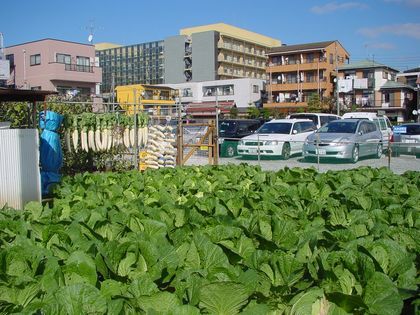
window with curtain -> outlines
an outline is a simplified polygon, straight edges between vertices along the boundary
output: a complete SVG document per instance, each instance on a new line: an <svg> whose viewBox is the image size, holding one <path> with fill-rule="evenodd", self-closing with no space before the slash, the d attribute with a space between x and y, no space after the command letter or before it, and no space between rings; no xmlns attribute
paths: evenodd
<svg viewBox="0 0 420 315"><path fill-rule="evenodd" d="M65 54L57 53L56 56L56 62L58 63L71 64L71 56L67 54Z"/></svg>
<svg viewBox="0 0 420 315"><path fill-rule="evenodd" d="M76 59L77 65L87 66L90 66L90 59L89 57L77 56L77 61Z"/></svg>
<svg viewBox="0 0 420 315"><path fill-rule="evenodd" d="M30 64L31 66L36 65L40 65L41 63L41 55L39 54L34 54L36 55L31 55L30 58Z"/></svg>

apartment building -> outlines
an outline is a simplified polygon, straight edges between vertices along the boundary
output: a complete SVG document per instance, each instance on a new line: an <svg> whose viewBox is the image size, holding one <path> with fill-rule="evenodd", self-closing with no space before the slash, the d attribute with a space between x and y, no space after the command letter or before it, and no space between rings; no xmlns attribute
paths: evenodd
<svg viewBox="0 0 420 315"><path fill-rule="evenodd" d="M179 35L165 38L165 83L177 83L232 79L245 77L266 80L266 75L265 68L267 60L267 53L270 48L282 45L279 40L230 25L223 23L213 24L181 29Z"/></svg>
<svg viewBox="0 0 420 315"><path fill-rule="evenodd" d="M409 109L416 103L414 91L415 87L402 82L398 82L397 78L399 71L391 67L372 60L364 60L357 62L343 65L338 68L338 77L339 103L345 108L357 107L358 110L373 111L379 111L385 113L391 120L398 121L402 121L406 120Z"/></svg>
<svg viewBox="0 0 420 315"><path fill-rule="evenodd" d="M268 53L268 64L266 71L268 78L267 86L268 100L264 105L265 108L276 108L286 112L290 111L294 111L298 108L306 108L310 94L318 94L321 98L333 96L334 88L334 79L336 76L336 68L349 61L349 54L339 42L340 41L330 41L293 45L285 45L273 48Z"/></svg>
<svg viewBox="0 0 420 315"><path fill-rule="evenodd" d="M95 49L93 45L79 43L48 38L7 47L5 50L6 59L9 60L11 73L6 85L16 88L23 89L44 90L57 91L63 94L70 93L73 95L77 94L89 97L99 94L99 86L102 80L102 70L97 65L95 61Z"/></svg>
<svg viewBox="0 0 420 315"><path fill-rule="evenodd" d="M102 69L103 73L103 82L101 88L101 92L106 96L112 93L113 89L117 86L137 84L158 84L164 82L164 59L163 55L164 47L164 41L156 41L125 46L115 44L103 43L95 45L96 51L96 55L99 59L99 65Z"/></svg>

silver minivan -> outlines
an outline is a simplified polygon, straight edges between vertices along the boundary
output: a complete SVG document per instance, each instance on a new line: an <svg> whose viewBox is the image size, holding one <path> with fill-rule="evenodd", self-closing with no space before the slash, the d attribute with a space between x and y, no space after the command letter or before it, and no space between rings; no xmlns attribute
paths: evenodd
<svg viewBox="0 0 420 315"><path fill-rule="evenodd" d="M359 160L360 157L372 155L380 158L382 154L382 136L375 123L364 119L343 119L330 122L322 127L314 133L308 136L303 147L303 156L305 159L318 157L323 158L348 159L355 163Z"/></svg>
<svg viewBox="0 0 420 315"><path fill-rule="evenodd" d="M391 138L393 133L392 130L392 126L388 118L384 115L378 115L377 113L369 112L349 112L351 113L346 113L341 117L344 119L350 118L361 119L367 119L371 121L375 122L378 128L381 132L384 146L384 149L387 149L389 141Z"/></svg>

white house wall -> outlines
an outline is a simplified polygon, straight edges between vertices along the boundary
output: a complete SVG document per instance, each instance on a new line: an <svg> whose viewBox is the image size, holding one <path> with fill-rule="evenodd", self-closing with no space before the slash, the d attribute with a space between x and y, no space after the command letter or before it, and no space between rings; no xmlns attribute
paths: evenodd
<svg viewBox="0 0 420 315"><path fill-rule="evenodd" d="M233 85L234 93L233 95L218 95L218 101L234 101L237 107L243 107L241 108L249 107L249 103L253 104L261 98L261 94L260 92L264 87L264 80L259 79L244 78L240 79L222 80L213 81L193 82L174 84L165 84L161 85L177 89L191 88L193 95L192 97L187 97L181 96L181 102L186 103L195 102L193 103L210 102L214 102L217 98L214 96L203 96L203 88L227 85ZM254 94L253 89L254 84L258 86L258 92Z"/></svg>

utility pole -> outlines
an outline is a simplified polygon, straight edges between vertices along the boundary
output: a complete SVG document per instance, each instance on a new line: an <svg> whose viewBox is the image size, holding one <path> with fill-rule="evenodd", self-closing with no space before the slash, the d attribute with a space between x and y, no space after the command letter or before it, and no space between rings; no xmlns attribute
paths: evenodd
<svg viewBox="0 0 420 315"><path fill-rule="evenodd" d="M115 88L115 80L114 73L112 73L111 91L111 101L113 110L114 112L115 107L114 102L115 104L115 96L114 92Z"/></svg>
<svg viewBox="0 0 420 315"><path fill-rule="evenodd" d="M338 81L338 63L337 46L337 40L335 43L335 67L336 77L335 79L336 99L337 115L340 116L340 112L339 95L339 91L338 86L339 88Z"/></svg>
<svg viewBox="0 0 420 315"><path fill-rule="evenodd" d="M373 53L372 57L373 73L373 107L377 106L376 105L376 92L375 88L376 90L375 73L375 57Z"/></svg>

